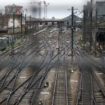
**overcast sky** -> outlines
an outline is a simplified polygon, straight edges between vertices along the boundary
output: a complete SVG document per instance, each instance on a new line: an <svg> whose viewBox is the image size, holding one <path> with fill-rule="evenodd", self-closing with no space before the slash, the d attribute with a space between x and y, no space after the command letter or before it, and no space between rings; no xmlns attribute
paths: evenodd
<svg viewBox="0 0 105 105"><path fill-rule="evenodd" d="M74 7L75 8L81 10L82 10L83 4L84 4L88 1L86 0L46 0L47 3L49 3L48 10L48 16L49 18L53 17L53 16L57 18L61 18L65 17L69 15L71 11L68 11L67 9L72 7L73 5ZM31 2L37 1L35 0L0 0L0 6L2 9L4 5L13 4L13 3L23 5L25 9L26 7L27 9L27 5ZM43 8L42 11L43 13ZM43 15L42 16L43 18Z"/></svg>

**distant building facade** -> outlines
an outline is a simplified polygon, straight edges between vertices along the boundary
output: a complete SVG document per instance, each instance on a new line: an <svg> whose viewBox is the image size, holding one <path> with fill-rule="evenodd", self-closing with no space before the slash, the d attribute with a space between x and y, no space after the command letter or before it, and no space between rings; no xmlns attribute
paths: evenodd
<svg viewBox="0 0 105 105"><path fill-rule="evenodd" d="M105 19L105 1L99 2L97 0L96 5L97 13L98 21L104 21Z"/></svg>
<svg viewBox="0 0 105 105"><path fill-rule="evenodd" d="M13 4L14 5L9 5L5 6L5 14L13 14L20 15L22 12L22 8L24 7L20 6Z"/></svg>
<svg viewBox="0 0 105 105"><path fill-rule="evenodd" d="M5 14L2 14L2 13L0 14L0 29L11 28L13 27L13 13L15 15L15 19L14 22L15 22L15 26L17 28L17 27L21 27L21 14L22 14L22 9L23 7L22 6L18 6L14 4L13 5L7 5L7 6L5 6ZM22 18L24 18L22 17ZM22 19L23 20L23 19ZM22 24L23 24L23 23Z"/></svg>
<svg viewBox="0 0 105 105"><path fill-rule="evenodd" d="M94 46L97 46L94 44L98 43L97 40L98 37L99 39L102 35L100 37L100 34L97 38L97 32L105 31L105 0L93 0L92 5L91 2L87 2L86 6L85 4L84 6L84 10L83 25L83 36L82 38L84 42L85 43L90 42L88 43L92 42L93 47L92 47L94 50Z"/></svg>

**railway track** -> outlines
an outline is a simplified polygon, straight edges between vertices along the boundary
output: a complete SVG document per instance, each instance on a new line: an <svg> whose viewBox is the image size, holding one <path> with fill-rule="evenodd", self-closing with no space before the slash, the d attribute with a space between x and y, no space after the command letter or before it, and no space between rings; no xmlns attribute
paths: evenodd
<svg viewBox="0 0 105 105"><path fill-rule="evenodd" d="M91 75L87 72L88 73L84 72L86 73L81 73L81 78L79 79L81 79L79 83L79 86L77 87L79 87L77 95L77 99L75 105L93 105L92 102L92 91L91 84L92 86L91 81Z"/></svg>
<svg viewBox="0 0 105 105"><path fill-rule="evenodd" d="M80 71L80 76L79 80L77 93L76 98L75 105L105 105L105 89L96 75L94 69L92 68L96 65L94 63L96 62L92 62L93 60L91 62L91 58L90 60L89 57L85 55L84 54L81 50L76 48L75 50L75 54L77 59L77 63Z"/></svg>
<svg viewBox="0 0 105 105"><path fill-rule="evenodd" d="M100 81L94 72L92 73L93 77L93 105L105 105L105 90L104 86L100 83Z"/></svg>
<svg viewBox="0 0 105 105"><path fill-rule="evenodd" d="M66 71L62 70L59 70L56 75L56 79L55 80L53 92L52 105L68 105L68 93L67 80L67 75Z"/></svg>
<svg viewBox="0 0 105 105"><path fill-rule="evenodd" d="M85 75L81 73L80 77L80 81L79 82L77 94L76 98L76 102L75 105L90 105L88 104L93 105L105 105L105 89L101 83L100 82L98 78L95 74L93 71L92 76L90 74L90 78L88 74L88 77ZM91 82L91 83L89 83L89 77ZM88 84L92 84L90 85ZM90 86L90 90L89 88Z"/></svg>
<svg viewBox="0 0 105 105"><path fill-rule="evenodd" d="M68 81L67 68L68 70L66 62L67 52L65 51L68 51L69 47L67 46L66 39L64 39L64 36L61 32L58 37L58 53L60 53L58 56L57 60L56 75L56 76L53 89L52 100L51 105L69 105L71 100L68 99L70 99L69 95L68 86L69 88L68 84ZM64 50L61 52L62 47Z"/></svg>
<svg viewBox="0 0 105 105"><path fill-rule="evenodd" d="M0 99L0 104L4 104L9 105L9 104L16 105L20 105L23 103L25 103L25 105L34 105L35 102L35 98L38 93L38 92L40 89L44 79L51 68L55 63L57 57L60 53L54 53L56 49L57 48L52 47L52 45L56 45L57 41L56 42L54 38L51 42L50 40L52 39L46 37L41 40L43 40L41 44L37 47L36 43L38 43L40 42L35 40L38 38L36 36L32 36L29 41L25 43L20 47L17 50L15 55L13 55L14 61L13 59L9 59L11 60L7 62L5 66L10 67L4 75L0 80ZM39 65L38 63L38 67L36 71L35 69L32 74L22 83L17 86L16 87L16 82L21 72L22 72L24 68L31 66L31 65L35 65L34 60L35 56L39 54L43 49L46 49L42 57L41 55L41 60ZM31 50L28 54L24 53L26 52L31 49ZM61 53L63 51L63 49L61 49ZM42 37L40 36L42 35L38 36L38 37ZM8 59L9 58L5 59L8 60ZM2 94L3 97L1 97ZM50 41L51 43L48 42ZM31 40L31 44L30 42ZM24 51L23 49L24 47ZM34 67L35 68L36 70L35 66Z"/></svg>

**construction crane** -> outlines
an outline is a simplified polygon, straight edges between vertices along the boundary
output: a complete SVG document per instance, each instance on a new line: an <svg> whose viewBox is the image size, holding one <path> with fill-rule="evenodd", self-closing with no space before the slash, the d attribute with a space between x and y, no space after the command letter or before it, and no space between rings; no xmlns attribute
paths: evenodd
<svg viewBox="0 0 105 105"><path fill-rule="evenodd" d="M44 5L44 19L48 18L47 17L47 10L49 3L48 3L45 1L43 1Z"/></svg>

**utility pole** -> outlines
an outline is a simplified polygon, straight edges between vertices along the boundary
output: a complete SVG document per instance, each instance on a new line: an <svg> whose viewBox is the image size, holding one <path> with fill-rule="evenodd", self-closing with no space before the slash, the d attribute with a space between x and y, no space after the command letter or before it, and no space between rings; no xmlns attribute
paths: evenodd
<svg viewBox="0 0 105 105"><path fill-rule="evenodd" d="M22 27L23 29L22 24L22 12L21 15L21 35L22 33Z"/></svg>
<svg viewBox="0 0 105 105"><path fill-rule="evenodd" d="M73 41L74 29L74 7L72 7L71 22L71 51L72 61L72 65L73 63Z"/></svg>
<svg viewBox="0 0 105 105"><path fill-rule="evenodd" d="M25 15L25 35L26 33L26 13Z"/></svg>
<svg viewBox="0 0 105 105"><path fill-rule="evenodd" d="M13 12L13 36L15 32L15 14Z"/></svg>
<svg viewBox="0 0 105 105"><path fill-rule="evenodd" d="M11 50L11 54L13 57L14 53L14 44L15 34L14 36L15 32L15 14L13 12L13 32L11 45L12 49Z"/></svg>
<svg viewBox="0 0 105 105"><path fill-rule="evenodd" d="M96 43L97 31L97 27L98 29L97 24L97 7L96 10L96 27L95 38L95 53L94 51L96 57Z"/></svg>
<svg viewBox="0 0 105 105"><path fill-rule="evenodd" d="M83 42L85 45L85 41L86 29L86 10L84 5L83 16Z"/></svg>
<svg viewBox="0 0 105 105"><path fill-rule="evenodd" d="M31 16L30 14L30 32L31 30L31 22L32 24L31 20L32 22Z"/></svg>
<svg viewBox="0 0 105 105"><path fill-rule="evenodd" d="M62 22L58 22L59 33L58 36L58 47L57 45L58 51L58 64L59 66L59 62L60 56L59 58L60 50L60 37L62 33Z"/></svg>
<svg viewBox="0 0 105 105"><path fill-rule="evenodd" d="M91 8L90 19L91 17L90 22L91 31L90 36L90 50L91 52L92 42L92 30L93 26L92 28L93 22L93 16L92 18L93 14L92 16L93 12L93 0L91 0Z"/></svg>

